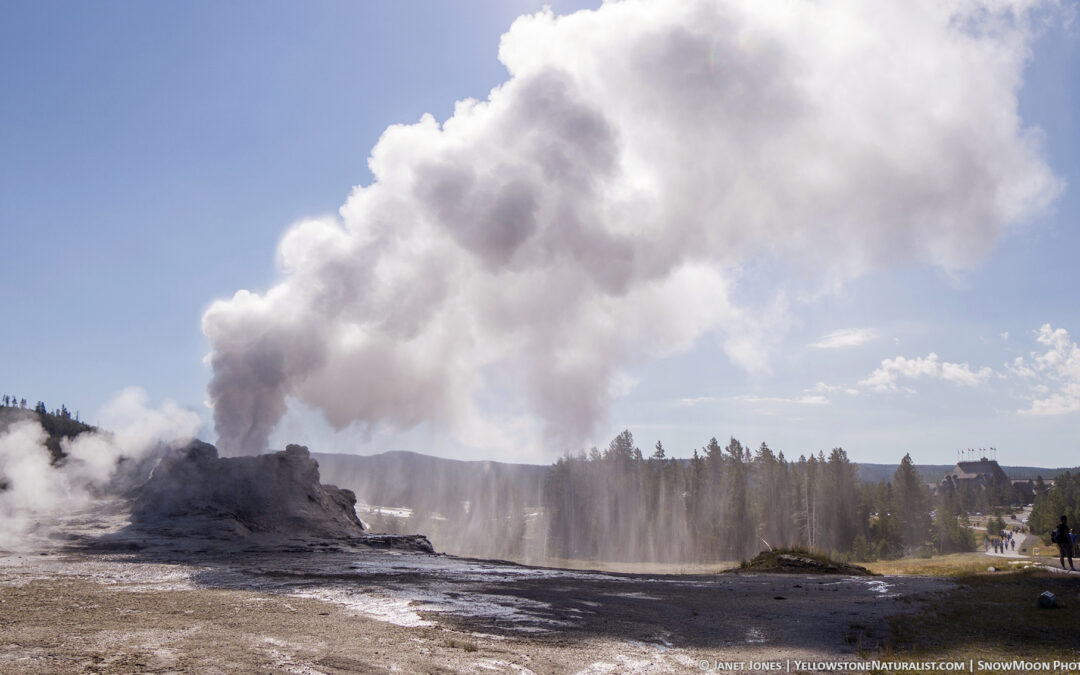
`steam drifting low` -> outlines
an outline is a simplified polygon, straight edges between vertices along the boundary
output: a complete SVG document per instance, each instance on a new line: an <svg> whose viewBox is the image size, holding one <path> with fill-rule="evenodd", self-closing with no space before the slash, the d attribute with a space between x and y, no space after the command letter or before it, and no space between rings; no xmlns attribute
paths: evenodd
<svg viewBox="0 0 1080 675"><path fill-rule="evenodd" d="M5 486L0 492L0 550L14 550L33 547L33 540L48 537L55 513L84 507L120 477L118 470L122 462L135 463L148 458L152 461L156 453L168 447L182 444L194 438L201 425L198 415L166 400L157 410L148 406L148 394L140 388L130 387L115 395L101 411L100 420L110 432L86 432L60 442L66 458L59 466L52 466L46 443L47 434L33 415L7 421L0 429L0 476Z"/></svg>
<svg viewBox="0 0 1080 675"><path fill-rule="evenodd" d="M519 18L502 40L498 54L511 76L484 101L462 100L443 124L426 114L417 124L390 126L371 152L372 184L356 188L335 217L295 223L278 246L281 280L264 294L242 290L206 310L202 328L212 343L210 392L221 449L231 454L261 453L291 396L322 411L331 425L397 429L432 423L468 445L498 444L508 414L538 421L544 434L570 443L588 435L619 391L628 364L685 349L702 334L714 335L733 361L750 370L768 367L758 307L739 305L731 296L741 263L765 255L814 278L838 283L879 264L915 259L953 269L975 264L1004 232L1045 210L1062 187L1042 158L1039 130L1023 127L1016 101L1040 2L962 0L884 4L686 0L678 3L629 0L559 18L547 12Z"/></svg>

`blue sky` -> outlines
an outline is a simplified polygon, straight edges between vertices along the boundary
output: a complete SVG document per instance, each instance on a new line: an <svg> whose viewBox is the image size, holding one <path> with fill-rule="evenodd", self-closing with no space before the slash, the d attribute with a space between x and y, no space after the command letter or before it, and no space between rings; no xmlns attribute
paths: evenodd
<svg viewBox="0 0 1080 675"><path fill-rule="evenodd" d="M9 393L79 409L89 418L114 392L134 384L200 412L213 436L205 389L212 373L202 358L212 349L199 324L210 303L245 288L262 293L276 282L275 249L288 226L300 219L336 213L354 186L372 182L367 157L389 124L414 124L425 112L444 122L461 98L481 99L509 76L497 57L500 37L517 16L550 5L557 15L600 3L518 2L448 3L0 3L0 265L7 282L0 300L7 345L0 360L0 385ZM620 363L621 389L583 443L601 443L628 427L644 450L661 438L670 451L684 456L713 436L769 445L792 456L842 445L856 461L892 462L909 450L918 462L950 462L957 448L996 446L1005 464L1076 465L1080 410L1025 415L1034 402L1079 385L1066 367L1021 377L1005 366L1047 351L1036 335L1043 324L1069 332L1066 346L1080 335L1078 232L1077 104L1080 37L1065 13L1054 13L1033 43L1017 106L1025 127L1042 129L1045 162L1065 186L1049 211L1015 224L974 261L951 270L918 258L873 265L825 291L821 274L791 272L792 260L755 256L740 261L731 296L741 306L767 312L781 293L764 367L746 368L708 331L676 350ZM271 439L307 441L314 449L363 452L406 448L456 456L548 461L567 445L538 441L527 451L448 440L438 426L425 423L410 429L355 425L335 433L323 420L317 403L296 402ZM890 389L871 377L887 358L925 359L933 352L941 363L966 364L974 380L945 377L927 361L896 369ZM814 348L828 334L848 337L846 347Z"/></svg>

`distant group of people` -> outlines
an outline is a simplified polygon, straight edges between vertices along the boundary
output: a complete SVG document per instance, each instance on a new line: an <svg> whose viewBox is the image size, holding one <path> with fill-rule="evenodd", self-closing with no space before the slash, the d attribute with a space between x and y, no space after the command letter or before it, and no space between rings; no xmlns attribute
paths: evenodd
<svg viewBox="0 0 1080 675"><path fill-rule="evenodd" d="M1080 557L1080 541L1074 529L1068 525L1067 516L1062 514L1059 524L1051 532L1051 542L1057 545L1059 552L1059 560L1063 569L1077 571L1074 564L1074 557ZM988 552L992 547L995 554L1002 554L1016 550L1016 539L1015 535L1027 529L1018 527L1010 530L1001 530L993 536L988 532L984 540L984 551ZM1064 564L1067 558L1069 567Z"/></svg>
<svg viewBox="0 0 1080 675"><path fill-rule="evenodd" d="M1002 554L1008 552L1009 550L1016 551L1016 541L1015 537L1016 531L1010 530L1000 530L995 537L988 537L984 539L984 550L988 552L992 546L995 554Z"/></svg>
<svg viewBox="0 0 1080 675"><path fill-rule="evenodd" d="M1076 571L1074 564L1074 553L1077 549L1078 538L1073 528L1069 527L1066 516L1062 514L1059 524L1052 532L1051 538L1053 543L1056 543L1059 549L1059 560L1063 569L1065 569L1065 559L1068 558L1069 564L1069 570Z"/></svg>
<svg viewBox="0 0 1080 675"><path fill-rule="evenodd" d="M1015 552L1016 546L1016 541L1013 537L1013 533L1009 532L1006 536L1002 536L999 538L988 539L984 541L984 549L988 552L992 545L995 553L999 554L1008 552L1011 545L1011 550Z"/></svg>

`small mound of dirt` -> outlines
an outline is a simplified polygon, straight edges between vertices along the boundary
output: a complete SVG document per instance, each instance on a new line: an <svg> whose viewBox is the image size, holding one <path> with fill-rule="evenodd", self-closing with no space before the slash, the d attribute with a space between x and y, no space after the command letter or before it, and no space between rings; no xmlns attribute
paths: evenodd
<svg viewBox="0 0 1080 675"><path fill-rule="evenodd" d="M827 556L796 550L775 550L763 552L750 561L746 561L730 572L756 572L810 574L828 574L858 576L874 576L873 572L861 566L831 560Z"/></svg>

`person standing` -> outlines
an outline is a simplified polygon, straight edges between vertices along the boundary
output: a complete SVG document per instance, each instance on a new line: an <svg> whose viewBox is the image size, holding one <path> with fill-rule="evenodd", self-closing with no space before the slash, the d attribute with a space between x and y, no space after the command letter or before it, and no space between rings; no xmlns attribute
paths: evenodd
<svg viewBox="0 0 1080 675"><path fill-rule="evenodd" d="M1076 571L1073 561L1073 549L1075 545L1073 537L1067 522L1067 517L1062 514L1059 524L1053 532L1053 541L1058 545L1059 551L1059 558L1062 568L1065 569L1065 558L1067 557L1069 561L1069 567L1072 571Z"/></svg>

